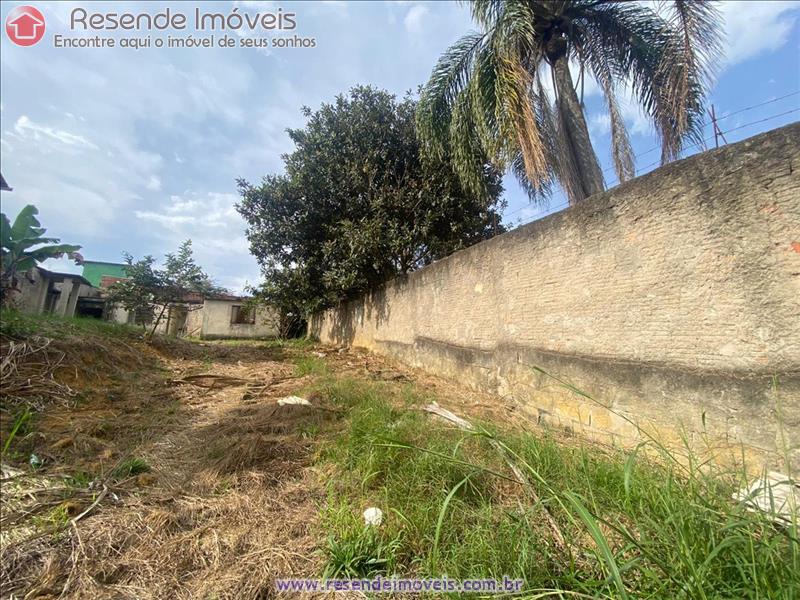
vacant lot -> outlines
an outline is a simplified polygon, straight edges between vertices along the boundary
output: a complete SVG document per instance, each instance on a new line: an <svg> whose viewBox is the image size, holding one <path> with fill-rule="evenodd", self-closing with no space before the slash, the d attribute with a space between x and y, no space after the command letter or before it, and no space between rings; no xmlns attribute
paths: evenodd
<svg viewBox="0 0 800 600"><path fill-rule="evenodd" d="M800 552L796 523L778 526L729 499L741 481L737 475L677 462L653 443L648 456L593 446L526 421L510 404L422 375L359 352L295 342L204 343L162 339L144 345L136 331L92 321L41 320L7 314L3 316L2 513L0 588L3 597L146 598L265 598L275 596L275 578L393 575L454 578L523 578L527 596L582 597L791 598L800 593ZM461 425L423 410L433 402L470 421ZM366 527L361 513L370 506L384 514L380 526Z"/></svg>

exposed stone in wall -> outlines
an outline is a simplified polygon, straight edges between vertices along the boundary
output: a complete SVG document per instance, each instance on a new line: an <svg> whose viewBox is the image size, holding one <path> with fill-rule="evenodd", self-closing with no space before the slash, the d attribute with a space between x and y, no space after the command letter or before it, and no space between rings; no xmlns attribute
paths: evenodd
<svg viewBox="0 0 800 600"><path fill-rule="evenodd" d="M519 403L544 423L566 426L603 441L628 445L643 438L635 423L674 444L684 437L696 446L712 446L717 457L743 456L779 466L783 438L788 441L792 464L800 467L800 174L800 124L794 124L720 149L678 161L561 212L464 250L312 320L310 331L326 342L362 346L401 358L412 365L461 380ZM592 400L573 393L534 366L589 393Z"/></svg>

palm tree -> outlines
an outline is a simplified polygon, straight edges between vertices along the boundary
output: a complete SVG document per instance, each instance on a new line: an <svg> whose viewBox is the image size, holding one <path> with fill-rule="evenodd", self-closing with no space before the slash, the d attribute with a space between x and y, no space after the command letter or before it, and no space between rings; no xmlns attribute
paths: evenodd
<svg viewBox="0 0 800 600"><path fill-rule="evenodd" d="M77 261L83 259L78 252L82 246L67 244L59 244L60 239L44 237L45 230L36 217L38 210L34 205L27 205L19 212L12 225L6 214L0 212L0 306L10 305L12 301L11 292L19 291L17 287L17 274L28 271L44 260L61 258L65 254Z"/></svg>
<svg viewBox="0 0 800 600"><path fill-rule="evenodd" d="M467 34L443 54L422 91L417 116L418 131L426 148L442 157L449 150L453 167L467 188L482 194L487 161L504 170L510 168L533 200L546 198L555 182L560 183L572 204L605 189L604 177L589 138L582 100L584 79L591 74L605 97L610 123L614 167L621 182L635 175L633 154L615 90L625 85L651 119L662 146L661 164L677 159L685 142L702 140L704 100L721 46L719 13L711 2L700 0L674 0L648 6L625 0L476 0L470 3L472 16L482 31ZM552 102L544 81L551 82L555 97ZM579 95L570 69L578 70Z"/></svg>

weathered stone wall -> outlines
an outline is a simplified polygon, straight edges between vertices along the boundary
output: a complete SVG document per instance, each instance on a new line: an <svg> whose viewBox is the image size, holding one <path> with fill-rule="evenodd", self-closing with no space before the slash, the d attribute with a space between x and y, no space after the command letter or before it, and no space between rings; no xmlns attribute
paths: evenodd
<svg viewBox="0 0 800 600"><path fill-rule="evenodd" d="M431 372L455 378L513 401L545 423L567 427L599 440L626 445L646 438L636 425L674 446L686 438L696 450L711 449L718 459L736 457L780 467L785 438L793 466L800 466L800 174L800 125L794 124L724 148L678 161L566 210L455 254L355 301L312 318L310 332L326 342L361 346L390 355ZM577 396L534 366L589 393L593 399Z"/></svg>

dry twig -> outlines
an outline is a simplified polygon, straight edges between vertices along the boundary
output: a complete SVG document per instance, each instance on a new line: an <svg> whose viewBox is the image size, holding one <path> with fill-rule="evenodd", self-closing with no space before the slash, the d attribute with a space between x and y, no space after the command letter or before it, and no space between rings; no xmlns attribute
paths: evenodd
<svg viewBox="0 0 800 600"><path fill-rule="evenodd" d="M0 347L2 351L2 359L0 363L0 387L4 398L15 400L24 400L33 408L39 410L46 404L56 400L67 401L77 394L70 387L57 381L54 377L54 372L62 363L65 357L63 352L52 347L52 339L38 336L34 336L24 341L5 339Z"/></svg>

